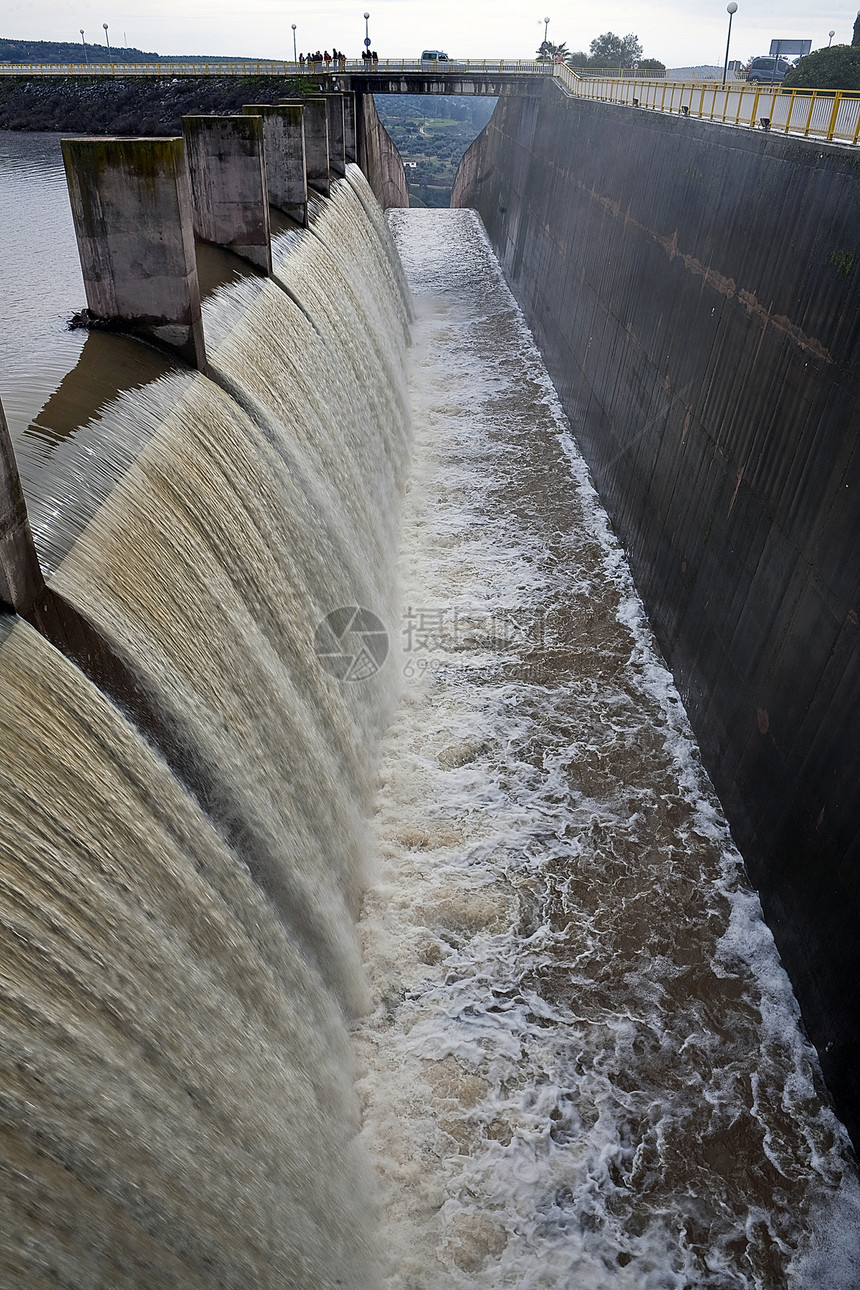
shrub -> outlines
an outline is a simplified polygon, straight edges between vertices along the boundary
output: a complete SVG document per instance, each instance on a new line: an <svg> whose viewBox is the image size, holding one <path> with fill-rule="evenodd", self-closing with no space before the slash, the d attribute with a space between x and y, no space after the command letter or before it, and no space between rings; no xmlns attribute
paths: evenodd
<svg viewBox="0 0 860 1290"><path fill-rule="evenodd" d="M849 45L837 45L815 51L803 58L784 78L783 85L785 89L809 88L813 89L860 90L860 47Z"/></svg>

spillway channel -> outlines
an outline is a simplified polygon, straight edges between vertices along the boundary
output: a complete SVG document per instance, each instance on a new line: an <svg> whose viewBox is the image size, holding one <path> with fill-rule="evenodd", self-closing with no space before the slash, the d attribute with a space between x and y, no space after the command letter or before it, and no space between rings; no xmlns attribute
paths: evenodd
<svg viewBox="0 0 860 1290"><path fill-rule="evenodd" d="M389 215L417 306L410 384L416 439L401 558L403 609L396 635L402 699L386 742L376 822L380 867L359 928L375 1005L356 1030L366 1142L380 1174L390 1290L487 1287L665 1290L692 1287L856 1286L858 1189L843 1131L827 1105L813 1051L803 1038L791 989L707 777L675 686L657 650L628 571L541 360L473 212L408 211Z"/></svg>

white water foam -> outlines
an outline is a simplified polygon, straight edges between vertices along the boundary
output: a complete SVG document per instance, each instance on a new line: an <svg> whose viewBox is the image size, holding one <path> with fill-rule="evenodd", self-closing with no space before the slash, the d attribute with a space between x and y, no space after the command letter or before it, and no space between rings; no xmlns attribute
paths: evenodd
<svg viewBox="0 0 860 1290"><path fill-rule="evenodd" d="M360 935L376 1006L355 1033L363 1069L364 1135L383 1182L389 1290L441 1290L489 1287L664 1290L856 1286L860 1280L857 1233L860 1194L844 1131L827 1104L813 1052L800 1033L796 1003L698 754L679 696L657 651L628 572L537 351L473 212L409 212L389 216L417 300L411 390L417 437L401 569L406 601L398 625L403 698L386 746L376 822L382 872L366 901Z"/></svg>

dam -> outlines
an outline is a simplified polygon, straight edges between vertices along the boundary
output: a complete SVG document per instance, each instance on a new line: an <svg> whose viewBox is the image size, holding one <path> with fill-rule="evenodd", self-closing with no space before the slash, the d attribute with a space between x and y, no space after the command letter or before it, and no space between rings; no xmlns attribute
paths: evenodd
<svg viewBox="0 0 860 1290"><path fill-rule="evenodd" d="M545 368L528 324L555 365L536 318L523 318L473 206L477 207L520 296L527 218L494 169L513 112L537 108L503 108L462 169L461 210L381 213L356 165L308 202L308 228L283 223L272 235L273 277L228 274L201 303L209 372L204 376L124 337L88 332L76 366L28 421L11 419L40 562L53 588L95 627L139 680L186 764L184 777L84 675L20 619L6 615L0 644L4 917L2 1273L9 1286L103 1286L851 1286L857 1283L858 1186L846 1134L832 1110L788 981L627 565L580 450L589 433L564 413L571 392ZM377 129L368 175L396 206L397 164ZM94 381L106 393L71 432L61 433ZM369 650L360 678L347 683L333 661ZM361 606L382 626L381 634L335 614ZM111 391L111 371L122 364L130 379Z"/></svg>

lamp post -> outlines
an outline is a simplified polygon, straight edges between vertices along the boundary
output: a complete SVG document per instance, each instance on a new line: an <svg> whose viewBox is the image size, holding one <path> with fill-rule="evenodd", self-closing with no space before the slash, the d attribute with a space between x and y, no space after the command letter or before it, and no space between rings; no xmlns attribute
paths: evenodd
<svg viewBox="0 0 860 1290"><path fill-rule="evenodd" d="M296 33L297 26L294 22L293 24L291 24L293 36L294 54L294 63L297 63Z"/></svg>
<svg viewBox="0 0 860 1290"><path fill-rule="evenodd" d="M106 43L108 52L108 61L112 63L112 57L110 47L108 32L108 23L103 23L103 27L105 34Z"/></svg>
<svg viewBox="0 0 860 1290"><path fill-rule="evenodd" d="M835 34L835 30L830 30L828 34L829 35L828 48L829 48L832 42L833 37Z"/></svg>
<svg viewBox="0 0 860 1290"><path fill-rule="evenodd" d="M364 16L366 27L366 34L364 42L365 48L369 50L371 42L369 36L369 28L368 24L369 16L369 12L364 12Z"/></svg>
<svg viewBox="0 0 860 1290"><path fill-rule="evenodd" d="M85 39L84 29L80 29L80 35L81 35L86 64L89 64L88 52Z"/></svg>
<svg viewBox="0 0 860 1290"><path fill-rule="evenodd" d="M738 4L731 0L726 10L729 15L728 31L722 84L724 88L726 83L732 22L733 16L737 12Z"/></svg>
<svg viewBox="0 0 860 1290"><path fill-rule="evenodd" d="M545 27L544 38L544 44L548 43L547 42L547 38L548 24L550 20L548 16L543 19Z"/></svg>

